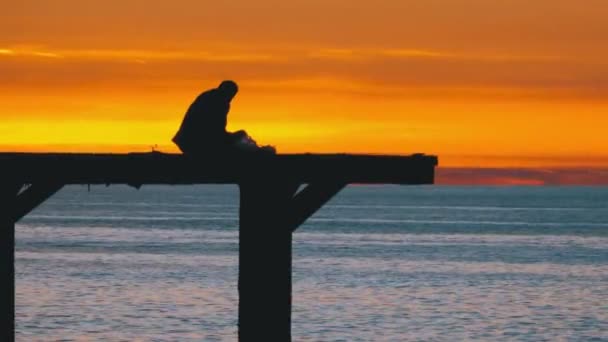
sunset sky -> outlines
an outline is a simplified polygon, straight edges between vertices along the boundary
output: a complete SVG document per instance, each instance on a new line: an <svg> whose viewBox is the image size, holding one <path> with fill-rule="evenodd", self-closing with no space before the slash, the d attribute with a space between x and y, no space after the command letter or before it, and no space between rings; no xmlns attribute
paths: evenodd
<svg viewBox="0 0 608 342"><path fill-rule="evenodd" d="M427 153L439 155L442 168L473 168L555 170L594 170L608 182L608 141L608 2L604 0L378 0L374 1L318 0L143 1L125 0L20 0L4 2L0 14L0 149L4 151L149 151L155 144L160 151L176 151L170 141L192 99L202 91L215 86L223 79L234 79L241 86L229 117L229 129L245 129L261 143L276 145L279 152ZM509 183L510 175L501 175L500 182Z"/></svg>

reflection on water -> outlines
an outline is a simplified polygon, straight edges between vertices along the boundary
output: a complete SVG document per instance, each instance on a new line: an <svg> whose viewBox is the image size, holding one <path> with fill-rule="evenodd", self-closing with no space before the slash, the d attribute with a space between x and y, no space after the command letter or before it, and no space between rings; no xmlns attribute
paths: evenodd
<svg viewBox="0 0 608 342"><path fill-rule="evenodd" d="M358 187L349 187L294 236L294 290L293 335L295 341L496 340L588 340L608 338L608 188L476 188L438 187ZM234 187L205 186L201 187L151 187L138 191L125 188L95 188L89 193L78 187L68 187L17 226L17 333L20 341L90 340L161 341L236 341L237 317L237 193Z"/></svg>

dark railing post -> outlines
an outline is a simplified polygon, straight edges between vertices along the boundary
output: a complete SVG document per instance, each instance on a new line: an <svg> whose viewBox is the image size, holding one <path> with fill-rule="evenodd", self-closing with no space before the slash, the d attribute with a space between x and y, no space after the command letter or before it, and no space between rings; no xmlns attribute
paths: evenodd
<svg viewBox="0 0 608 342"><path fill-rule="evenodd" d="M22 187L9 183L0 183L0 276L2 280L0 283L0 327L0 341L14 341L15 337L15 268L14 264L15 236L14 207L18 190Z"/></svg>
<svg viewBox="0 0 608 342"><path fill-rule="evenodd" d="M253 182L240 185L240 221L239 244L239 341L291 341L292 240L292 233L286 218L289 205L298 185L267 181Z"/></svg>

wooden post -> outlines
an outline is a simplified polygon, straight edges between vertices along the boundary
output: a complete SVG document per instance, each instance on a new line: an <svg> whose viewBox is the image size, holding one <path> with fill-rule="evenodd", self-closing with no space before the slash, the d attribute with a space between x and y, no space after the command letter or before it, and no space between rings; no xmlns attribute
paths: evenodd
<svg viewBox="0 0 608 342"><path fill-rule="evenodd" d="M239 244L239 341L291 341L292 242L292 233L287 221L287 209L297 188L295 184L268 181L240 184L240 221Z"/></svg>
<svg viewBox="0 0 608 342"><path fill-rule="evenodd" d="M0 327L0 341L14 341L15 337L15 274L14 261L15 239L15 226L13 209L18 191L21 187L15 184L3 183L0 186L0 276L2 280L0 283Z"/></svg>

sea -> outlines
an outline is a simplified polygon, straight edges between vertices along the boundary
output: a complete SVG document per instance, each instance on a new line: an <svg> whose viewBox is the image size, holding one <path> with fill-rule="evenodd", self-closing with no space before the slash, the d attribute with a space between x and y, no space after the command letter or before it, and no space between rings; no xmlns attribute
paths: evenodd
<svg viewBox="0 0 608 342"><path fill-rule="evenodd" d="M353 185L347 187L294 233L292 336L297 341L608 341L608 187L471 187L443 186ZM238 187L231 185L202 185L198 186L144 186L139 190L125 186L67 186L16 225L16 335L18 341L237 341L238 292Z"/></svg>

